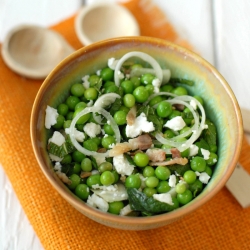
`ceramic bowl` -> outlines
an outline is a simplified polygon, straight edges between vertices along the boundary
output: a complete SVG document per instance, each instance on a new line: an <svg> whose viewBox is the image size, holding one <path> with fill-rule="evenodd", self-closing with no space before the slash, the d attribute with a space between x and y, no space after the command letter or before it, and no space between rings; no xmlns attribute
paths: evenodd
<svg viewBox="0 0 250 250"><path fill-rule="evenodd" d="M184 216L200 207L217 194L220 189L224 186L232 173L236 165L240 154L243 134L241 113L236 99L229 85L216 69L206 61L192 52L176 45L160 39L145 37L123 37L99 42L85 47L73 53L59 64L48 76L43 83L36 97L33 108L31 118L31 139L36 158L45 176L52 185L63 198L84 215L97 222L110 227L128 230L145 230L160 227L168 224ZM173 77L187 78L194 81L195 85L189 88L191 94L201 96L205 102L205 108L207 115L215 124L217 128L218 140L218 154L219 158L212 177L205 189L191 202L171 212L150 217L123 217L102 212L89 206L72 194L66 186L59 180L54 171L46 150L46 146L49 134L48 130L44 128L45 110L47 105L54 107L66 99L72 84L81 80L84 75L93 73L107 65L107 60L112 57L120 58L126 53L131 51L139 51L147 53L153 57L158 61L162 68L170 68Z"/></svg>

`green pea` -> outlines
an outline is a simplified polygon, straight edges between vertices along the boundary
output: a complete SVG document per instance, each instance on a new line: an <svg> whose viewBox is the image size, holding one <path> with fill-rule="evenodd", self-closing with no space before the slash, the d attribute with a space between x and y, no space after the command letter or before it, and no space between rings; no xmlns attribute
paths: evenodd
<svg viewBox="0 0 250 250"><path fill-rule="evenodd" d="M75 174L73 174L69 176L70 181L71 179L71 183L72 184L68 185L69 189L73 190L74 188L75 190L76 186L80 184L80 179L79 175Z"/></svg>
<svg viewBox="0 0 250 250"><path fill-rule="evenodd" d="M87 104L86 103L81 101L82 102L77 103L75 107L75 110L79 110L78 109L82 110L87 107Z"/></svg>
<svg viewBox="0 0 250 250"><path fill-rule="evenodd" d="M165 99L161 96L156 96L152 98L149 103L149 106L153 106L158 103L159 103Z"/></svg>
<svg viewBox="0 0 250 250"><path fill-rule="evenodd" d="M130 110L131 109L127 107L123 105L122 105L119 110L121 110L125 112L127 114Z"/></svg>
<svg viewBox="0 0 250 250"><path fill-rule="evenodd" d="M181 194L185 192L187 188L185 184L186 183L177 183L176 188L175 186L175 190L177 194Z"/></svg>
<svg viewBox="0 0 250 250"><path fill-rule="evenodd" d="M130 94L125 94L123 98L123 102L126 107L131 108L135 105L135 99L134 95Z"/></svg>
<svg viewBox="0 0 250 250"><path fill-rule="evenodd" d="M178 96L187 95L188 93L187 89L183 87L179 86L175 88L171 91L172 93L177 95Z"/></svg>
<svg viewBox="0 0 250 250"><path fill-rule="evenodd" d="M121 84L121 86L125 94L129 94L128 93L132 94L134 89L134 85L132 81L130 80L124 80Z"/></svg>
<svg viewBox="0 0 250 250"><path fill-rule="evenodd" d="M169 102L163 101L159 103L156 110L157 111L157 115L160 117L165 118L169 116L172 112L172 106Z"/></svg>
<svg viewBox="0 0 250 250"><path fill-rule="evenodd" d="M172 111L168 118L170 119L170 120L174 118L174 117L181 116L181 112L178 110L172 110Z"/></svg>
<svg viewBox="0 0 250 250"><path fill-rule="evenodd" d="M102 138L102 139L101 143L104 148L109 149L110 145L113 145L111 144L115 143L115 138L112 136L108 135L108 136Z"/></svg>
<svg viewBox="0 0 250 250"><path fill-rule="evenodd" d="M101 163L98 167L98 171L102 173L106 171L111 171L113 169L113 165L109 162L105 162Z"/></svg>
<svg viewBox="0 0 250 250"><path fill-rule="evenodd" d="M202 104L200 105L204 105L204 99L203 101L202 97L195 95L196 96L192 96Z"/></svg>
<svg viewBox="0 0 250 250"><path fill-rule="evenodd" d="M206 161L204 160L205 159L199 156L196 156L192 158L191 163L191 169L194 171L202 172L205 171L206 165Z"/></svg>
<svg viewBox="0 0 250 250"><path fill-rule="evenodd" d="M173 86L169 84L164 84L166 85L161 86L160 91L163 92L170 92L175 88Z"/></svg>
<svg viewBox="0 0 250 250"><path fill-rule="evenodd" d="M155 175L155 171L153 167L151 166L146 166L143 170L143 176L146 177L154 176Z"/></svg>
<svg viewBox="0 0 250 250"><path fill-rule="evenodd" d="M114 115L114 119L117 124L118 125L122 125L126 124L126 117L127 115L124 111L121 110L117 111Z"/></svg>
<svg viewBox="0 0 250 250"><path fill-rule="evenodd" d="M86 123L89 119L91 115L92 114L88 113L83 115L76 121L76 124L81 125ZM75 111L73 115L73 118L77 116L76 115L84 109L85 108L79 108L76 110Z"/></svg>
<svg viewBox="0 0 250 250"><path fill-rule="evenodd" d="M155 188L147 187L146 187L143 189L143 193L147 195L147 197L151 197L158 192L157 191Z"/></svg>
<svg viewBox="0 0 250 250"><path fill-rule="evenodd" d="M72 156L69 154L68 154L64 156L61 162L61 164L68 164L72 162Z"/></svg>
<svg viewBox="0 0 250 250"><path fill-rule="evenodd" d="M159 179L155 176L150 176L149 178L148 176L145 182L146 186L152 188L153 188L157 187L159 183Z"/></svg>
<svg viewBox="0 0 250 250"><path fill-rule="evenodd" d="M139 152L140 153L136 153L133 160L135 161L133 162L137 165L136 166L140 167L144 167L148 165L149 161L149 158L147 154Z"/></svg>
<svg viewBox="0 0 250 250"><path fill-rule="evenodd" d="M80 163L82 162L82 161L86 156L81 152L77 150L72 153L72 157L73 161Z"/></svg>
<svg viewBox="0 0 250 250"><path fill-rule="evenodd" d="M70 111L72 112L68 112L66 116L66 120L73 120L73 118L74 112Z"/></svg>
<svg viewBox="0 0 250 250"><path fill-rule="evenodd" d="M159 183L157 187L156 188L158 193L165 193L169 191L170 191L171 187L169 185L168 181L159 181Z"/></svg>
<svg viewBox="0 0 250 250"><path fill-rule="evenodd" d="M128 188L135 188L139 189L141 185L141 180L138 174L133 174L129 176L128 176L125 181L125 187Z"/></svg>
<svg viewBox="0 0 250 250"><path fill-rule="evenodd" d="M78 97L84 96L83 95L85 91L85 89L82 83L76 83L72 85L70 90L72 95Z"/></svg>
<svg viewBox="0 0 250 250"><path fill-rule="evenodd" d="M52 128L59 129L63 128L63 127L65 119L64 116L60 115L58 115L56 122L56 124L52 126L54 127Z"/></svg>
<svg viewBox="0 0 250 250"><path fill-rule="evenodd" d="M82 171L87 172L93 171L92 170L92 161L88 158L84 158L81 162L81 167Z"/></svg>
<svg viewBox="0 0 250 250"><path fill-rule="evenodd" d="M155 78L155 76L149 73L144 74L142 75L140 80L142 84L147 85L148 84L152 84L152 82Z"/></svg>
<svg viewBox="0 0 250 250"><path fill-rule="evenodd" d="M119 215L121 210L124 206L124 203L121 201L116 201L109 203L108 213L109 211L109 213Z"/></svg>
<svg viewBox="0 0 250 250"><path fill-rule="evenodd" d="M74 110L76 105L76 104L80 102L80 99L78 97L74 96L70 95L72 96L70 96L66 99L66 103L70 110Z"/></svg>
<svg viewBox="0 0 250 250"><path fill-rule="evenodd" d="M130 81L133 83L134 87L135 88L139 86L140 86L140 78L136 76L134 76L130 78Z"/></svg>
<svg viewBox="0 0 250 250"><path fill-rule="evenodd" d="M188 189L187 189L182 193L178 193L177 196L177 200L178 200L180 204L184 205L188 203L193 199L193 195L191 191Z"/></svg>
<svg viewBox="0 0 250 250"><path fill-rule="evenodd" d="M57 110L60 115L65 116L66 116L67 112L68 114L69 107L66 105L68 104L62 103L60 105L59 103Z"/></svg>
<svg viewBox="0 0 250 250"><path fill-rule="evenodd" d="M149 94L147 90L144 86L140 86L136 88L135 89L133 92L133 94L135 98L136 102L141 103L145 102L148 99L149 95Z"/></svg>
<svg viewBox="0 0 250 250"><path fill-rule="evenodd" d="M206 160L206 164L209 166L212 166L216 164L217 162L218 157L217 154L216 154L212 152L210 152L209 157L209 158L210 159Z"/></svg>
<svg viewBox="0 0 250 250"><path fill-rule="evenodd" d="M72 120L66 120L65 122L64 120L63 128L65 129L70 127Z"/></svg>
<svg viewBox="0 0 250 250"><path fill-rule="evenodd" d="M118 182L120 177L116 170L111 170L111 171L113 174L115 179L114 183L117 183Z"/></svg>
<svg viewBox="0 0 250 250"><path fill-rule="evenodd" d="M107 89L106 87L104 92L105 94L108 93L119 93L119 88L115 85L110 85L112 86L108 86Z"/></svg>
<svg viewBox="0 0 250 250"><path fill-rule="evenodd" d="M96 142L94 140L90 139L86 140L83 142L83 147L90 151L96 151L98 150L98 146Z"/></svg>
<svg viewBox="0 0 250 250"><path fill-rule="evenodd" d="M78 174L79 174L81 170L81 165L79 163L75 163L72 167L71 171L73 172L71 173Z"/></svg>
<svg viewBox="0 0 250 250"><path fill-rule="evenodd" d="M109 86L113 86L116 84L112 81L106 81L103 86L104 89L105 87L105 89L109 87Z"/></svg>
<svg viewBox="0 0 250 250"><path fill-rule="evenodd" d="M95 89L97 88L91 87L87 89L86 89L84 93L84 97L88 100L96 100L98 96L98 91Z"/></svg>
<svg viewBox="0 0 250 250"><path fill-rule="evenodd" d="M172 138L176 136L176 135L173 130L169 129L167 129L164 133L163 137L164 135L164 137L170 139L168 138Z"/></svg>
<svg viewBox="0 0 250 250"><path fill-rule="evenodd" d="M100 77L97 75L91 75L88 80L90 84L90 87L96 86L99 82L100 81Z"/></svg>
<svg viewBox="0 0 250 250"><path fill-rule="evenodd" d="M197 177L194 171L190 170L188 170L184 173L183 177L186 183L190 184L194 183Z"/></svg>
<svg viewBox="0 0 250 250"><path fill-rule="evenodd" d="M102 185L101 181L100 180L100 176L102 175L98 174L94 174L96 175L92 175L88 177L86 183L88 187L92 187L94 185Z"/></svg>
<svg viewBox="0 0 250 250"><path fill-rule="evenodd" d="M75 189L75 193L77 197L78 196L80 199L84 200L88 200L87 199L90 193L89 188L86 184L78 184Z"/></svg>
<svg viewBox="0 0 250 250"><path fill-rule="evenodd" d="M171 174L170 170L165 166L158 166L155 170L155 174L158 179L161 180L167 180Z"/></svg>
<svg viewBox="0 0 250 250"><path fill-rule="evenodd" d="M114 71L111 69L107 67L107 68L102 69L100 73L100 77L105 81L112 81L114 77Z"/></svg>
<svg viewBox="0 0 250 250"><path fill-rule="evenodd" d="M103 128L106 134L110 135L114 135L114 130L113 132L112 126L106 123L106 125L105 123Z"/></svg>
<svg viewBox="0 0 250 250"><path fill-rule="evenodd" d="M103 185L104 185L108 186L113 184L115 180L115 178L112 172L110 171L104 171L101 175L100 180L102 184Z"/></svg>

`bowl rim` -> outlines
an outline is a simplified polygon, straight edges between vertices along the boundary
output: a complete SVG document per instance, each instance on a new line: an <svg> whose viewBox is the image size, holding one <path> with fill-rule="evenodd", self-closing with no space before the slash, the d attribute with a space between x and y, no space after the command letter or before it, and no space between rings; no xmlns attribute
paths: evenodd
<svg viewBox="0 0 250 250"><path fill-rule="evenodd" d="M243 125L239 104L231 88L225 79L217 70L217 69L203 58L190 50L168 41L162 39L143 36L137 36L135 37L123 37L108 39L88 45L74 52L58 64L51 72L44 81L37 94L32 108L30 124L30 133L33 150L38 163L42 171L48 180L61 196L77 209L79 211L84 211L86 212L85 216L90 217L94 220L95 217L103 221L111 221L113 224L118 222L125 225L128 224L135 227L139 223L145 226L153 223L155 224L170 220L173 221L183 216L192 212L200 207L210 200L216 194L222 189L233 172L237 164L241 151L243 136ZM86 52L95 50L95 48L99 48L104 46L108 43L124 43L131 42L131 39L140 43L147 42L151 44L160 44L164 46L170 47L184 54L194 60L198 61L205 67L209 68L212 73L221 83L232 101L237 123L240 126L236 127L238 136L235 144L239 146L235 150L232 160L227 169L227 172L220 178L220 182L204 197L197 202L194 200L190 202L188 206L181 207L171 212L147 217L133 217L119 216L103 212L97 209L95 209L89 206L75 196L68 192L59 185L52 175L50 169L42 164L42 158L39 154L38 146L36 144L36 123L38 116L38 105L41 100L43 91L55 74L59 72L61 68L65 66Z"/></svg>

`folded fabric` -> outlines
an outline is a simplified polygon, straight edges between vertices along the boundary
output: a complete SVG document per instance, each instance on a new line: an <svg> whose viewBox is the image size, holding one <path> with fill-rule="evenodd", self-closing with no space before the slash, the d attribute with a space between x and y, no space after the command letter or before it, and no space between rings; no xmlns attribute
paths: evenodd
<svg viewBox="0 0 250 250"><path fill-rule="evenodd" d="M0 162L6 173L28 218L45 249L125 249L236 249L249 249L250 241L250 209L243 210L225 187L213 198L203 206L187 216L167 226L157 229L145 231L124 231L106 227L87 218L72 207L57 193L43 175L34 156L30 140L30 118L32 106L37 92L43 81L26 79L12 72L0 57ZM177 33L158 8L151 3L151 10L146 12L141 5L141 1L137 0L123 3L135 16L139 23L142 35L154 36L169 40L189 47L187 42L181 40ZM76 50L82 47L75 34L74 28L74 16L52 28L62 34ZM245 139L243 144L242 155L240 161L250 173L249 145ZM150 20L154 20L161 18L161 26L156 29ZM149 0L143 2L149 4Z"/></svg>

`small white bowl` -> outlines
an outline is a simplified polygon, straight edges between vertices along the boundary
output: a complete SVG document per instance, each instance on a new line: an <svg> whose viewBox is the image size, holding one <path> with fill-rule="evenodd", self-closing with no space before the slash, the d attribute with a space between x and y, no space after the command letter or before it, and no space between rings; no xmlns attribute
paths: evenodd
<svg viewBox="0 0 250 250"><path fill-rule="evenodd" d="M99 3L85 6L81 9L76 17L75 22L75 27L76 33L79 39L83 45L88 45L105 39L118 37L125 36L139 36L140 34L139 26L134 16L130 13L128 9L122 6L117 4L105 3Z"/></svg>

